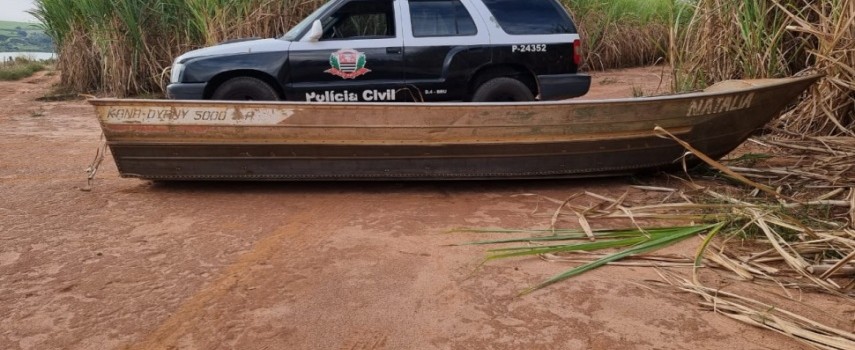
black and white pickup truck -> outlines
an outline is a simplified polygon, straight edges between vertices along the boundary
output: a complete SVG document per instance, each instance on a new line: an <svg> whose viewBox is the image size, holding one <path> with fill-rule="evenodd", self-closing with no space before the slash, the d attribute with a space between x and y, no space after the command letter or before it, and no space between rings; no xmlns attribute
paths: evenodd
<svg viewBox="0 0 855 350"><path fill-rule="evenodd" d="M437 101L467 101L480 102L554 100L576 97L586 94L590 86L590 76L577 72L581 62L580 38L569 15L556 0L330 0L280 38L235 41L186 53L175 60L167 95L175 99L254 100L279 100L321 102Z"/></svg>

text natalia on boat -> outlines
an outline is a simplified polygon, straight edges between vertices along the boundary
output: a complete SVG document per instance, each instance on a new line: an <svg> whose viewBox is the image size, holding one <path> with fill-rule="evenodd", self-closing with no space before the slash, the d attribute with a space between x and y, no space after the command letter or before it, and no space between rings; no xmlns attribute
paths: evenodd
<svg viewBox="0 0 855 350"><path fill-rule="evenodd" d="M725 81L700 92L669 96L612 100L515 103L335 103L178 101L98 99L91 100L121 176L157 180L414 180L587 177L625 174L672 165L679 160L686 150L674 140L659 137L654 130L658 125L710 156L718 159L733 150L758 128L770 121L820 77L815 75L794 78Z"/></svg>

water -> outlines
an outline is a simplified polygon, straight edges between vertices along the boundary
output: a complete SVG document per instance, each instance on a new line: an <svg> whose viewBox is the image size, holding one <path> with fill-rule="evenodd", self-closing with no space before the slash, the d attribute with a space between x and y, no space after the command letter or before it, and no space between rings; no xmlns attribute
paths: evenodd
<svg viewBox="0 0 855 350"><path fill-rule="evenodd" d="M0 61L8 60L11 58L21 57L37 59L38 60L45 60L49 59L56 58L56 53L34 52L0 52Z"/></svg>

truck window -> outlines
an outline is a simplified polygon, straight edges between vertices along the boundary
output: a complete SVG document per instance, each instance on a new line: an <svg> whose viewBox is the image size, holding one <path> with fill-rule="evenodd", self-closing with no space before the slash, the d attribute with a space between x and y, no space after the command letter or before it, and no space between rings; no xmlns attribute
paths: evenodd
<svg viewBox="0 0 855 350"><path fill-rule="evenodd" d="M360 39L383 38L395 37L394 9L392 0L378 1L355 0L347 3L322 21L324 32L321 40Z"/></svg>
<svg viewBox="0 0 855 350"><path fill-rule="evenodd" d="M488 8L506 33L514 35L553 34L577 33L575 27L564 9L554 0L484 0L484 3Z"/></svg>
<svg viewBox="0 0 855 350"><path fill-rule="evenodd" d="M409 0L413 37L451 36L467 36L477 34L477 29L471 16L463 4L458 0Z"/></svg>

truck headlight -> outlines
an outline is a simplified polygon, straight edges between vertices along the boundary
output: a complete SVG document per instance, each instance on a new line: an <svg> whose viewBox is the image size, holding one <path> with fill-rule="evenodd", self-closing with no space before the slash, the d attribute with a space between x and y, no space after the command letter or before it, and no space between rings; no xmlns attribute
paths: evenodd
<svg viewBox="0 0 855 350"><path fill-rule="evenodd" d="M172 83L176 83L180 82L185 68L184 64L177 63L173 65L171 72L171 78L170 82Z"/></svg>

